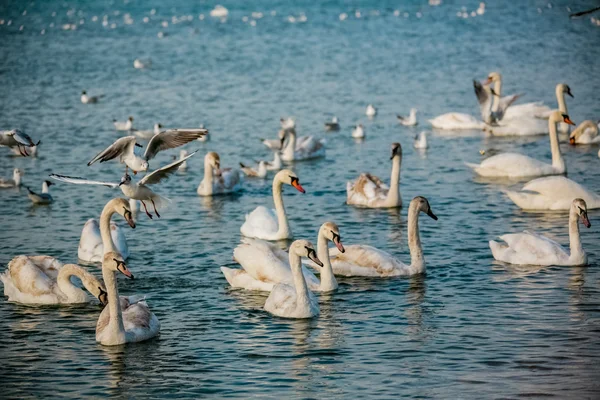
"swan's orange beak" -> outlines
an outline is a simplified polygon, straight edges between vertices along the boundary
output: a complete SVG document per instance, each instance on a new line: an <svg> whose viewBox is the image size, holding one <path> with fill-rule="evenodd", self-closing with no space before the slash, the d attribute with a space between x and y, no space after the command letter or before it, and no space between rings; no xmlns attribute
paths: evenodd
<svg viewBox="0 0 600 400"><path fill-rule="evenodd" d="M133 171L134 175L137 175L137 171L133 170L135 171Z"/></svg>
<svg viewBox="0 0 600 400"><path fill-rule="evenodd" d="M575 145L576 144L576 140L575 137L570 137L569 139L569 143L572 145Z"/></svg>
<svg viewBox="0 0 600 400"><path fill-rule="evenodd" d="M570 125L577 125L567 116L564 117L564 122Z"/></svg>
<svg viewBox="0 0 600 400"><path fill-rule="evenodd" d="M292 182L292 186L296 188L299 192L304 193L306 192L297 180L295 180Z"/></svg>
<svg viewBox="0 0 600 400"><path fill-rule="evenodd" d="M493 80L492 79L491 77L488 77L483 83L484 86L491 84Z"/></svg>

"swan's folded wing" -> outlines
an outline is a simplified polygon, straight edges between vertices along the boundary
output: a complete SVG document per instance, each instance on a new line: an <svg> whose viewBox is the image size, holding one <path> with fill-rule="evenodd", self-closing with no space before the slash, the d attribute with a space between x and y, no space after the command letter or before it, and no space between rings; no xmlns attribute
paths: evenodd
<svg viewBox="0 0 600 400"><path fill-rule="evenodd" d="M250 243L243 243L237 246L234 250L234 260L239 263L246 272L254 278L260 281L276 283L292 283L291 271L289 265L281 260L271 249L270 244L265 241L259 239L255 239Z"/></svg>
<svg viewBox="0 0 600 400"><path fill-rule="evenodd" d="M178 171L180 165L196 153L196 150L194 152L183 158L173 162L165 166L160 168L145 176L140 180L139 184L148 185L155 184L167 179Z"/></svg>
<svg viewBox="0 0 600 400"><path fill-rule="evenodd" d="M118 139L112 144L108 147L96 155L93 159L89 161L87 165L89 166L96 162L96 161L105 162L121 156L127 153L133 154L136 142L136 136L127 136Z"/></svg>
<svg viewBox="0 0 600 400"><path fill-rule="evenodd" d="M264 309L269 312L279 315L290 315L296 308L296 290L291 284L277 284L272 290L265 303Z"/></svg>
<svg viewBox="0 0 600 400"><path fill-rule="evenodd" d="M274 210L270 210L263 206L259 206L250 213L246 215L246 220L241 229L241 233L247 236L253 236L257 232L263 232L274 233L278 231L278 221Z"/></svg>
<svg viewBox="0 0 600 400"><path fill-rule="evenodd" d="M566 254L564 249L556 242L543 236L531 231L524 231L523 233L500 235L500 239L507 243L511 250L521 255L526 256L533 261L555 260L557 257L561 257Z"/></svg>
<svg viewBox="0 0 600 400"><path fill-rule="evenodd" d="M391 271L398 261L388 253L384 251L368 245L349 245L345 247L345 252L341 253L336 247L329 250L332 265L335 268L336 263L353 265L365 268L372 268L382 272Z"/></svg>
<svg viewBox="0 0 600 400"><path fill-rule="evenodd" d="M563 197L567 197L571 199L576 198L582 198L587 201L593 194L587 190L581 185L563 176L551 176L532 180L525 185L522 190L525 191L536 192L544 195L548 197L559 199Z"/></svg>
<svg viewBox="0 0 600 400"><path fill-rule="evenodd" d="M550 165L540 161L524 155L516 153L503 153L487 158L481 162L480 167L485 169L503 171L508 174L520 174L522 171L534 169L546 168Z"/></svg>
<svg viewBox="0 0 600 400"><path fill-rule="evenodd" d="M175 148L196 140L202 137L208 133L208 129L199 128L195 129L173 129L164 131L154 135L147 145L144 155L144 159L149 160L155 157L157 153L163 150Z"/></svg>
<svg viewBox="0 0 600 400"><path fill-rule="evenodd" d="M37 296L52 293L55 283L56 282L47 275L35 264L26 256L17 256L9 262L8 267L13 284L21 293L25 293Z"/></svg>
<svg viewBox="0 0 600 400"><path fill-rule="evenodd" d="M82 184L99 185L106 186L112 188L116 188L120 185L116 183L88 180L84 178L75 177L71 177L57 174L50 174L49 176L54 179L60 181L75 184Z"/></svg>

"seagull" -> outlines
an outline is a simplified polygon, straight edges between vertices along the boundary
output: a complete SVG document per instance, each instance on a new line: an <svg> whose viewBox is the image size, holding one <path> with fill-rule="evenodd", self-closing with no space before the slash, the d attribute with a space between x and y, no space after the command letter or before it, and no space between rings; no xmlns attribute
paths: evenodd
<svg viewBox="0 0 600 400"><path fill-rule="evenodd" d="M131 116L129 116L126 122L122 122L118 121L115 119L113 119L113 123L117 131L128 131L133 130L133 122L134 118Z"/></svg>
<svg viewBox="0 0 600 400"><path fill-rule="evenodd" d="M24 156L28 156L29 154L26 149L26 147L34 147L40 144L41 142L34 143L31 137L19 129L15 129L7 131L0 131L0 146L3 146L12 148L16 147L20 155Z"/></svg>
<svg viewBox="0 0 600 400"><path fill-rule="evenodd" d="M415 136L414 140L413 145L415 149L426 149L428 146L426 134L425 130Z"/></svg>
<svg viewBox="0 0 600 400"><path fill-rule="evenodd" d="M202 142L206 142L210 140L210 135L208 131L207 131L205 135L197 139L198 141ZM204 125L202 123L198 128L205 129Z"/></svg>
<svg viewBox="0 0 600 400"><path fill-rule="evenodd" d="M265 161L259 161L258 164L258 168L256 169L249 167L242 163L239 163L241 170L246 176L251 177L265 178L267 174L267 170L266 163Z"/></svg>
<svg viewBox="0 0 600 400"><path fill-rule="evenodd" d="M366 109L366 114L369 118L373 118L377 113L377 111L375 107L371 104L369 104Z"/></svg>
<svg viewBox="0 0 600 400"><path fill-rule="evenodd" d="M330 122L325 122L325 130L328 131L338 131L340 128L339 122L337 117L335 115Z"/></svg>
<svg viewBox="0 0 600 400"><path fill-rule="evenodd" d="M281 157L279 151L273 151L274 157L273 161L269 162L270 161L255 161L258 165L260 162L264 162L266 167L267 172L268 171L277 171L281 170L282 166L282 162Z"/></svg>
<svg viewBox="0 0 600 400"><path fill-rule="evenodd" d="M49 186L54 185L52 181L44 180L42 187L42 193L38 194L34 192L28 187L25 188L28 190L28 196L31 201L35 204L49 204L53 202L53 198L49 193Z"/></svg>
<svg viewBox="0 0 600 400"><path fill-rule="evenodd" d="M365 132L364 128L362 124L358 124L360 125L356 125L355 127L352 131L352 137L355 138L364 138L365 136Z"/></svg>
<svg viewBox="0 0 600 400"><path fill-rule="evenodd" d="M133 65L135 69L143 69L151 66L151 61L149 60L145 62L139 59L135 59Z"/></svg>
<svg viewBox="0 0 600 400"><path fill-rule="evenodd" d="M408 117L404 117L399 115L397 115L398 122L403 125L406 126L414 126L418 124L417 118L416 116L417 112L417 108L410 108L410 113Z"/></svg>
<svg viewBox="0 0 600 400"><path fill-rule="evenodd" d="M147 145L143 156L141 157L135 154L134 150L136 146L143 147L136 143L136 136L128 136L118 139L110 146L93 158L87 165L90 166L97 161L104 162L120 157L120 161L133 171L135 175L139 171L148 171L148 161L155 157L157 153L163 150L175 148L193 141L206 134L207 129L170 129L154 135Z"/></svg>
<svg viewBox="0 0 600 400"><path fill-rule="evenodd" d="M24 174L22 170L15 168L13 171L13 179L10 179L0 178L0 188L13 188L20 187L21 185L21 180Z"/></svg>
<svg viewBox="0 0 600 400"><path fill-rule="evenodd" d="M165 180L179 169L180 165L195 154L197 152L193 152L185 158L175 161L146 175L137 183L132 180L131 176L127 173L122 177L119 183L106 182L89 180L84 178L64 176L65 175L51 174L50 178L68 183L79 184L100 185L112 188L120 188L123 194L130 199L139 200L142 204L148 217L152 220L153 216L148 211L145 201L151 201L155 213L160 219L160 215L157 209L157 203L159 208L168 204L170 200L155 193L148 186Z"/></svg>
<svg viewBox="0 0 600 400"><path fill-rule="evenodd" d="M93 104L98 103L99 99L103 97L104 97L104 95L90 96L88 96L86 91L84 89L81 94L81 102L84 104Z"/></svg>

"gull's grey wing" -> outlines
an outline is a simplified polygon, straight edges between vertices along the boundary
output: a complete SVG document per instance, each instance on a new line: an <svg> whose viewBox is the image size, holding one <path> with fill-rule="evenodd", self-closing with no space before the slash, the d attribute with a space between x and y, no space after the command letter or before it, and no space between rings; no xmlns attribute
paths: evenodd
<svg viewBox="0 0 600 400"><path fill-rule="evenodd" d="M114 143L94 157L87 165L89 166L98 161L103 162L111 160L122 155L127 152L133 152L136 144L136 136L127 136L118 139Z"/></svg>
<svg viewBox="0 0 600 400"><path fill-rule="evenodd" d="M207 129L199 128L194 129L172 129L161 132L153 136L151 140L148 143L144 155L144 159L148 161L156 156L157 153L163 150L175 148L183 145L200 138L209 132Z"/></svg>
<svg viewBox="0 0 600 400"><path fill-rule="evenodd" d="M176 172L181 164L194 155L197 152L195 151L182 159L176 161L156 170L145 176L139 182L140 185L149 185L159 183L160 181L168 179L169 176Z"/></svg>
<svg viewBox="0 0 600 400"><path fill-rule="evenodd" d="M33 142L32 138L20 129L17 129L13 130L14 133L13 137L19 144L30 147L33 146L37 146L40 142L37 143L37 144Z"/></svg>
<svg viewBox="0 0 600 400"><path fill-rule="evenodd" d="M66 176L57 174L50 174L49 176L54 179L59 181L76 184L81 184L100 185L109 187L113 188L117 188L120 184L116 183L107 182L88 180L84 178Z"/></svg>

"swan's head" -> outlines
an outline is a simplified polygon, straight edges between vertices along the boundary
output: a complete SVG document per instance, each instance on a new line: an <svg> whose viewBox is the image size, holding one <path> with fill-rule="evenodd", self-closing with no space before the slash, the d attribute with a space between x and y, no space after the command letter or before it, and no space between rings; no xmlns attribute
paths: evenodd
<svg viewBox="0 0 600 400"><path fill-rule="evenodd" d="M112 200L111 199L112 206L115 212L121 215L127 222L132 229L136 227L133 217L130 204L128 200L121 198L117 198Z"/></svg>
<svg viewBox="0 0 600 400"><path fill-rule="evenodd" d="M497 82L502 80L502 75L498 72L491 72L488 76L486 80L487 81L484 81L483 85L489 85L494 82Z"/></svg>
<svg viewBox="0 0 600 400"><path fill-rule="evenodd" d="M108 296L106 290L103 286L99 286L100 282L90 282L90 285L87 285L84 281L84 286L89 290L92 295L96 297L103 306L107 305L108 303Z"/></svg>
<svg viewBox="0 0 600 400"><path fill-rule="evenodd" d="M564 93L568 95L573 98L574 98L573 93L572 95L570 87L566 84L562 83L557 85L557 91L561 93Z"/></svg>
<svg viewBox="0 0 600 400"><path fill-rule="evenodd" d="M420 196L416 196L411 202L409 208L411 208L415 207L420 211L426 214L435 220L438 220L438 218L432 211L428 201L425 197Z"/></svg>
<svg viewBox="0 0 600 400"><path fill-rule="evenodd" d="M571 212L575 212L579 217L581 222L586 228L590 228L591 224L588 218L586 202L582 199L578 198L573 200L571 208Z"/></svg>
<svg viewBox="0 0 600 400"><path fill-rule="evenodd" d="M301 185L297 176L294 172L288 169L285 169L280 171L275 175L274 180L275 181L291 185L292 186L302 193L305 193L305 191Z"/></svg>
<svg viewBox="0 0 600 400"><path fill-rule="evenodd" d="M575 124L570 118L567 114L563 114L560 110L555 110L550 114L549 119L549 121L554 124L558 123L563 122L570 125L575 125Z"/></svg>
<svg viewBox="0 0 600 400"><path fill-rule="evenodd" d="M114 272L119 272L123 274L129 278L134 279L133 274L129 270L125 262L120 254L116 252L107 252L103 258L102 268L106 268Z"/></svg>
<svg viewBox="0 0 600 400"><path fill-rule="evenodd" d="M400 144L400 143L396 143L398 142L392 144L392 153L390 159L392 159L397 156L401 158L402 156L402 148Z"/></svg>
<svg viewBox="0 0 600 400"><path fill-rule="evenodd" d="M332 222L326 222L321 226L319 234L325 237L328 240L334 243L335 245L341 253L344 253L345 251L344 247L341 241L341 237L338 225Z"/></svg>
<svg viewBox="0 0 600 400"><path fill-rule="evenodd" d="M306 257L313 261L316 264L321 267L323 267L323 263L317 257L315 249L313 245L310 241L304 240L297 240L292 243L289 249L290 254L295 254L302 257Z"/></svg>
<svg viewBox="0 0 600 400"><path fill-rule="evenodd" d="M569 139L569 143L573 145L577 143L577 139L581 136L589 129L594 130L597 135L598 130L598 126L595 122L590 120L586 120L581 123L578 127L571 132Z"/></svg>
<svg viewBox="0 0 600 400"><path fill-rule="evenodd" d="M209 152L205 157L205 166L207 165L217 170L221 169L220 168L220 156L215 152Z"/></svg>
<svg viewBox="0 0 600 400"><path fill-rule="evenodd" d="M296 127L296 124L294 119L290 117L286 118L280 118L280 120L281 128L286 130L293 129Z"/></svg>

